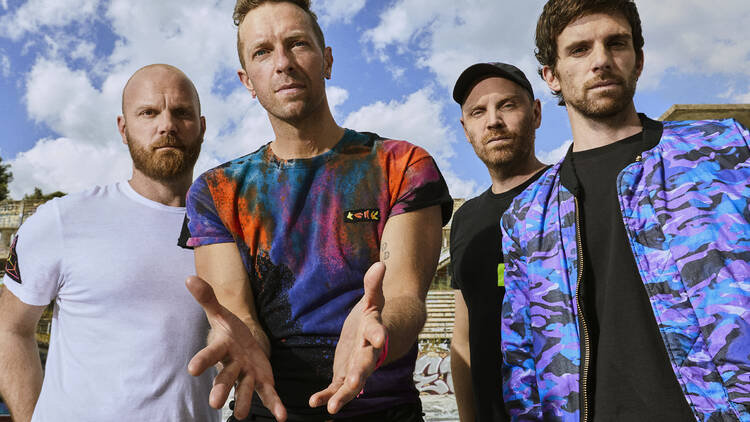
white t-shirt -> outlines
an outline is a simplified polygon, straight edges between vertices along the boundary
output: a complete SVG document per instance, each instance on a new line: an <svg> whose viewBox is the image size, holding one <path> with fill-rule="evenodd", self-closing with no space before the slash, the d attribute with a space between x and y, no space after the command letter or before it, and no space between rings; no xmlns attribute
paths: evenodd
<svg viewBox="0 0 750 422"><path fill-rule="evenodd" d="M209 325L201 308L186 289L184 283L187 276L194 273L193 251L181 249L177 243L185 212L184 208L167 206L147 199L136 193L126 181L51 200L40 207L19 229L16 245L20 283L5 274L4 285L26 304L43 305L55 301L49 350L42 390L31 421L37 422L126 420L135 421L219 421L219 412L210 408L207 401L215 372L211 369L199 377L189 375L186 368L191 357L204 346Z"/></svg>

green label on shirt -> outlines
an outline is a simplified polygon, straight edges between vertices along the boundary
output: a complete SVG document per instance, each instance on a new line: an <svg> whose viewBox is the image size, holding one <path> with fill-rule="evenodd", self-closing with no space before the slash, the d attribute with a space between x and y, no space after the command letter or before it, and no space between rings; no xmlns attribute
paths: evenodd
<svg viewBox="0 0 750 422"><path fill-rule="evenodd" d="M504 270L505 266L504 263L499 263L497 268L498 276L498 287L504 287Z"/></svg>

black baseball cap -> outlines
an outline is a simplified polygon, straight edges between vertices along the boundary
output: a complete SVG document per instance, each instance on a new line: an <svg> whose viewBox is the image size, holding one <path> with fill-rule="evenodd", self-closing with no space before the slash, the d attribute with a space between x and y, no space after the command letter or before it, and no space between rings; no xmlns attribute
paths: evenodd
<svg viewBox="0 0 750 422"><path fill-rule="evenodd" d="M470 89L473 88L474 84L485 78L493 76L497 76L508 79L517 84L529 92L533 99L534 95L531 85L523 72L515 66L509 64L498 62L490 62L488 63L478 63L470 66L461 73L454 87L453 94L453 98L459 105L463 105Z"/></svg>

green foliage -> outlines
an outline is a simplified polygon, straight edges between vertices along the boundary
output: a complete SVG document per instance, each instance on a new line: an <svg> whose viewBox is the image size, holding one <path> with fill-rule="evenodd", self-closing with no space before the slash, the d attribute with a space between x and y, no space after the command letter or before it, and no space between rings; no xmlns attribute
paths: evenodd
<svg viewBox="0 0 750 422"><path fill-rule="evenodd" d="M9 190L8 186L13 179L13 176L9 164L2 164L2 157L0 157L0 201L10 199L9 194Z"/></svg>
<svg viewBox="0 0 750 422"><path fill-rule="evenodd" d="M44 194L40 188L36 187L35 186L33 194L26 194L23 199L26 200L47 201L53 198L61 197L67 194L60 191L56 191L48 194Z"/></svg>

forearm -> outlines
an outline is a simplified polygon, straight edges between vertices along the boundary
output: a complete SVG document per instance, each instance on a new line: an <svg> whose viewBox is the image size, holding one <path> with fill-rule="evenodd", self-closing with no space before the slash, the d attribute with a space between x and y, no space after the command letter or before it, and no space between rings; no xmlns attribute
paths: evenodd
<svg viewBox="0 0 750 422"><path fill-rule="evenodd" d="M461 422L472 422L475 420L474 397L473 386L471 380L471 369L468 344L455 345L452 341L451 348L451 371L455 396Z"/></svg>
<svg viewBox="0 0 750 422"><path fill-rule="evenodd" d="M38 349L34 336L24 336L9 332L0 332L0 350L4 350L0 357L0 394L9 408L15 422L26 422L30 420L41 390L43 375Z"/></svg>
<svg viewBox="0 0 750 422"><path fill-rule="evenodd" d="M468 308L465 301L461 290L454 290L455 304L455 314L453 332L451 343L451 368L454 391L459 412L459 417L462 422L473 422L475 419L475 409L473 385L472 383L469 326Z"/></svg>
<svg viewBox="0 0 750 422"><path fill-rule="evenodd" d="M383 324L387 329L389 337L388 354L384 363L389 363L398 359L408 352L414 344L418 336L424 325L426 318L426 308L425 303L421 298L413 296L400 296L386 299L383 310L382 315Z"/></svg>

